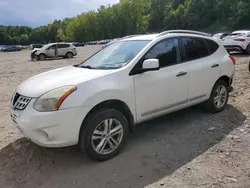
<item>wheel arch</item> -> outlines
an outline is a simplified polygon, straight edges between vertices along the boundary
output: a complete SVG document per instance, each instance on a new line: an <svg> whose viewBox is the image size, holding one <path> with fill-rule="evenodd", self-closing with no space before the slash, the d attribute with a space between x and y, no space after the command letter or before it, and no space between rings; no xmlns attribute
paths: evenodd
<svg viewBox="0 0 250 188"><path fill-rule="evenodd" d="M108 100L101 102L93 107L88 113L85 117L83 121L80 129L80 133L81 133L85 126L84 126L88 120L89 117L94 113L102 109L114 109L120 112L125 116L128 121L129 127L129 132L133 132L134 126L134 117L131 111L126 103L120 100L115 99L111 99L109 100ZM79 137L80 139L80 135L79 133Z"/></svg>
<svg viewBox="0 0 250 188"><path fill-rule="evenodd" d="M39 57L40 55L44 55L47 59L47 55L43 52L37 55Z"/></svg>
<svg viewBox="0 0 250 188"><path fill-rule="evenodd" d="M224 80L228 85L229 86L231 86L232 82L232 81L229 76L225 75L222 76L217 80L215 84L220 80Z"/></svg>
<svg viewBox="0 0 250 188"><path fill-rule="evenodd" d="M65 55L68 55L66 54L71 53L73 56L73 52L69 50L70 51L67 51Z"/></svg>

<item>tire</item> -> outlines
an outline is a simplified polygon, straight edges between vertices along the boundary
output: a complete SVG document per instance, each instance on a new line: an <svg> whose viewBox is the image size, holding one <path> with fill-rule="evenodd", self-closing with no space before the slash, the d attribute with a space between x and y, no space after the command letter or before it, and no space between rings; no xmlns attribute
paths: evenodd
<svg viewBox="0 0 250 188"><path fill-rule="evenodd" d="M81 130L79 140L79 146L82 152L83 152L89 157L94 160L99 161L104 161L110 159L119 154L119 153L124 146L127 139L128 133L128 122L124 115L120 112L116 110L112 109L103 109L89 116L84 126ZM112 130L114 130L117 129L111 137ZM107 128L105 132L105 127L110 127L110 129ZM114 149L111 148L111 145L113 145ZM109 134L105 135L107 131ZM115 143L116 140L116 146L114 145ZM94 137L94 132L96 133Z"/></svg>
<svg viewBox="0 0 250 188"><path fill-rule="evenodd" d="M216 113L220 112L224 110L226 106L228 101L229 93L228 84L223 80L218 80L214 86L211 93L209 100L205 103L205 109L210 112L212 113ZM219 89L224 90L223 95L218 96L218 93ZM217 102L215 102L216 99L214 98L218 98ZM219 104L220 102L220 106ZM224 104L221 104L222 103Z"/></svg>
<svg viewBox="0 0 250 188"><path fill-rule="evenodd" d="M250 62L249 60L248 69L250 73Z"/></svg>
<svg viewBox="0 0 250 188"><path fill-rule="evenodd" d="M40 54L38 57L39 60L42 61L46 60L46 56L44 54Z"/></svg>
<svg viewBox="0 0 250 188"><path fill-rule="evenodd" d="M73 58L73 53L71 52L67 52L66 57L69 58Z"/></svg>

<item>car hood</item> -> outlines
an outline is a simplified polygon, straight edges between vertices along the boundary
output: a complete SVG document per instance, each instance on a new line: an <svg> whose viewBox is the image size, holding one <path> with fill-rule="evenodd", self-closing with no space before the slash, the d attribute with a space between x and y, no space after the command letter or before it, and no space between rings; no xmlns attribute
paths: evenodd
<svg viewBox="0 0 250 188"><path fill-rule="evenodd" d="M41 50L41 48L34 48L31 53L35 52L36 51Z"/></svg>
<svg viewBox="0 0 250 188"><path fill-rule="evenodd" d="M70 66L66 67L57 69L40 74L37 75L28 79L19 85L16 90L19 94L29 97L36 98L49 91L63 86L70 85L76 85L85 81L93 79L112 72L115 70L103 70L91 69L81 68Z"/></svg>

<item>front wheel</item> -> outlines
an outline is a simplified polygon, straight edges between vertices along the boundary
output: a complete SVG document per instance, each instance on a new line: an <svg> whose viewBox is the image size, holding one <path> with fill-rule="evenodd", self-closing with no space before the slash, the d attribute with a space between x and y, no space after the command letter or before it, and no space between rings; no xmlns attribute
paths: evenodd
<svg viewBox="0 0 250 188"><path fill-rule="evenodd" d="M205 103L205 107L209 112L216 113L220 112L224 110L227 104L229 95L228 86L228 84L223 80L218 80L214 86L211 93L209 100Z"/></svg>
<svg viewBox="0 0 250 188"><path fill-rule="evenodd" d="M40 54L38 57L38 58L40 61L44 61L46 58L47 57L43 54Z"/></svg>
<svg viewBox="0 0 250 188"><path fill-rule="evenodd" d="M104 161L109 159L117 155L123 147L127 138L128 132L128 122L124 115L120 112L116 110L112 109L104 109L90 116L84 126L81 130L80 134L79 143L80 149L85 153L91 158L98 161Z"/></svg>

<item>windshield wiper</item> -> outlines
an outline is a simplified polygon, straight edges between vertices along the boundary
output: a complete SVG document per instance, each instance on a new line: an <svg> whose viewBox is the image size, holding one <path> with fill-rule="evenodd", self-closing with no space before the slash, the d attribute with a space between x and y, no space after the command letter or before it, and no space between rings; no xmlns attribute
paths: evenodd
<svg viewBox="0 0 250 188"><path fill-rule="evenodd" d="M83 65L79 67L81 67L81 68L94 69L94 68L89 65L85 65L87 66Z"/></svg>

